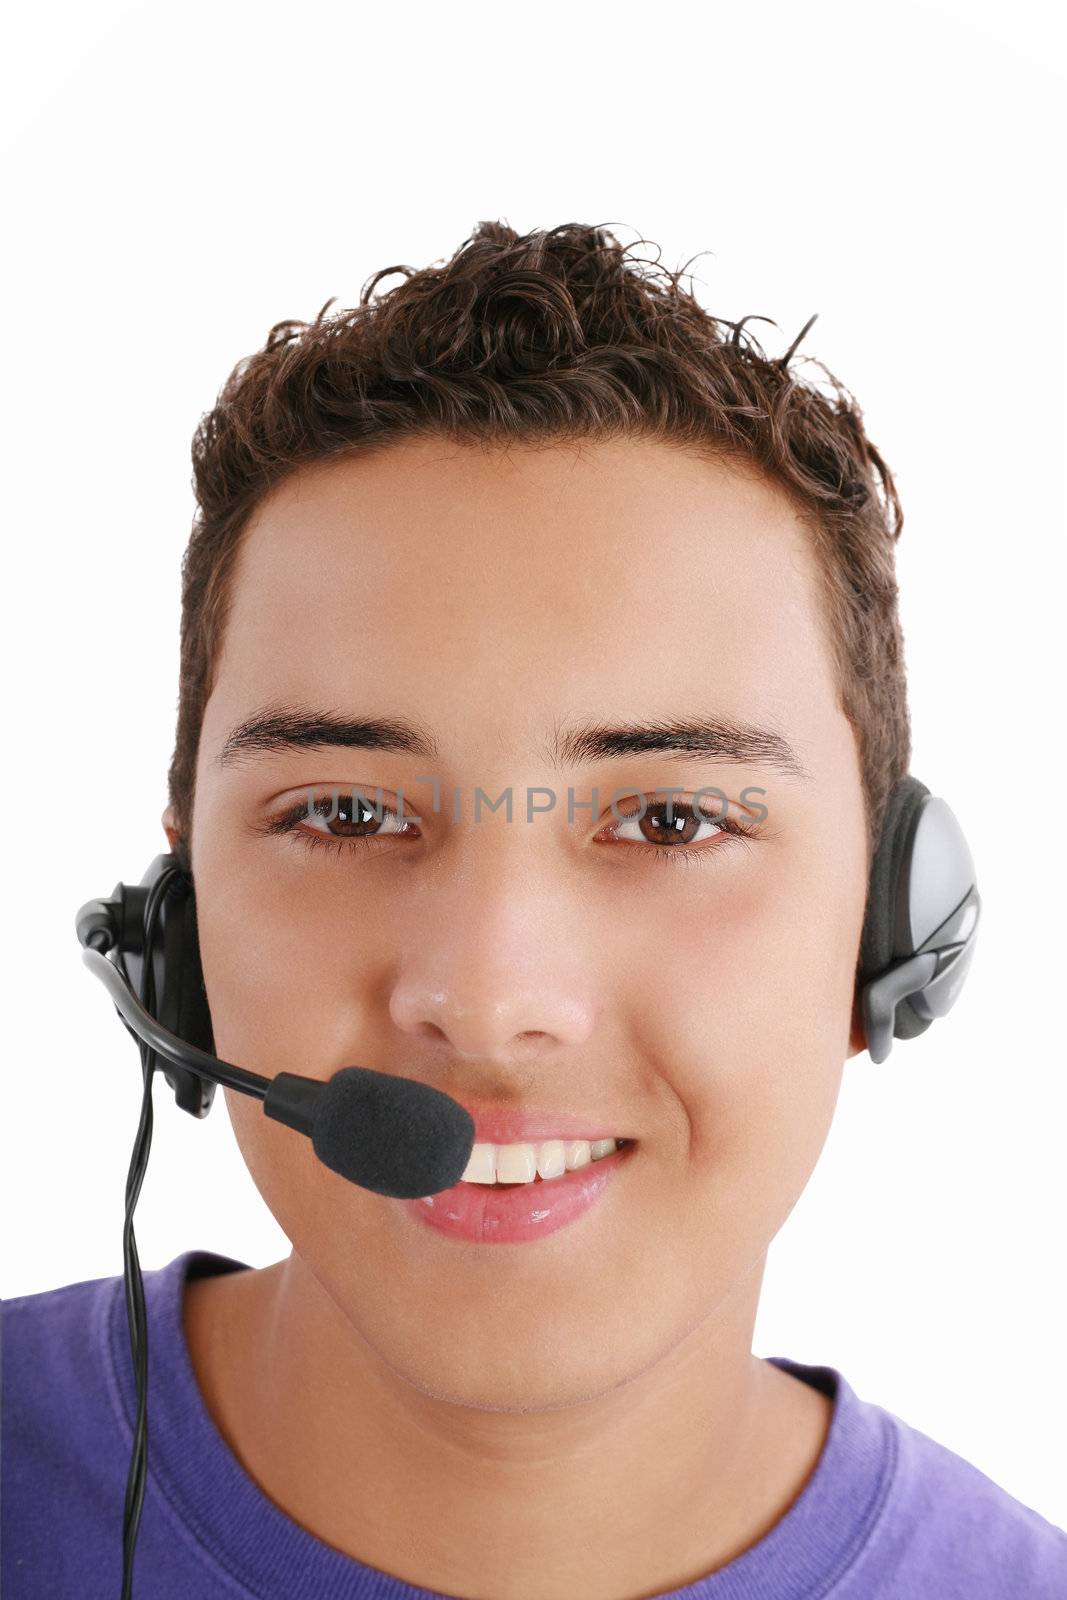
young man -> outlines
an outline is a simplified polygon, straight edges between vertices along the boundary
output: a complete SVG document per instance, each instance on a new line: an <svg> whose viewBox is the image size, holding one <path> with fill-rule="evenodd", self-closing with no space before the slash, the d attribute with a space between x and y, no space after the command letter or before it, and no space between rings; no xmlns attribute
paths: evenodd
<svg viewBox="0 0 1067 1600"><path fill-rule="evenodd" d="M467 1182L421 1201L392 1200L344 1181L254 1101L225 1092L241 1155L293 1250L263 1270L195 1248L148 1275L150 1469L135 1570L144 1597L410 1600L424 1591L470 1600L631 1600L681 1591L692 1600L1050 1599L1067 1594L1067 1536L942 1446L855 1394L836 1369L754 1357L751 1340L768 1247L805 1187L828 1135L846 1059L865 1048L854 984L871 857L889 790L908 771L909 735L893 556L901 519L891 478L843 390L831 401L767 357L741 327L722 329L676 283L639 270L606 232L573 225L525 237L487 223L450 260L335 318L283 324L231 378L194 442L200 516L185 559L180 716L164 831L195 877L201 956L217 1055L270 1077L286 1069L322 1079L354 1063L434 1084L470 1109L479 1132ZM120 1278L29 1297L8 1307L11 1477L5 1487L9 1600L118 1593L121 1513L134 1404Z"/></svg>

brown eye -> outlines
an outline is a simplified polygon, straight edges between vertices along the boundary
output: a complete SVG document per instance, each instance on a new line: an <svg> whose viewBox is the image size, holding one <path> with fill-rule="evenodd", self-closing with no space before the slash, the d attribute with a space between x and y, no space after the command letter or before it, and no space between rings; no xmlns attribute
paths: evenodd
<svg viewBox="0 0 1067 1600"><path fill-rule="evenodd" d="M296 832L306 843L349 842L357 844L391 835L408 835L417 831L413 821L382 802L355 791L343 794L336 791L313 800L310 790L307 803L279 820L275 826L282 831Z"/></svg>
<svg viewBox="0 0 1067 1600"><path fill-rule="evenodd" d="M373 836L377 830L382 829L387 819L396 815L386 807L376 807L358 795L337 796L336 806L332 797L318 800L308 815L308 823L312 822L313 817L320 818L325 825L325 831L338 838L353 838Z"/></svg>
<svg viewBox="0 0 1067 1600"><path fill-rule="evenodd" d="M637 813L625 818L614 831L625 842L642 842L668 849L692 846L703 826L711 830L703 839L708 840L727 830L728 825L723 817L710 817L688 805L679 802L653 801L645 809L643 814ZM638 830L640 837L636 839L632 831L627 838L623 829Z"/></svg>

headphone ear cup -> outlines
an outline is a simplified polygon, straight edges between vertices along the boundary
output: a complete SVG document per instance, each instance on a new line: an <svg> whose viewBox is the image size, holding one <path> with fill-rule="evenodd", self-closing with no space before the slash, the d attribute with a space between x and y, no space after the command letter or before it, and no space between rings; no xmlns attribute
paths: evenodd
<svg viewBox="0 0 1067 1600"><path fill-rule="evenodd" d="M907 943L907 929L900 929L900 913L907 910L906 886L901 883L903 861L916 813L931 791L909 773L897 782L887 801L878 844L870 870L864 923L860 947L859 982L865 984L882 973L900 956L912 953L897 947L901 933Z"/></svg>
<svg viewBox="0 0 1067 1600"><path fill-rule="evenodd" d="M958 822L947 804L909 774L896 785L888 800L881 835L871 869L858 969L858 995L868 1052L877 1065L889 1055L893 1039L915 1038L952 1007L970 966L981 905L971 853Z"/></svg>
<svg viewBox="0 0 1067 1600"><path fill-rule="evenodd" d="M913 1008L909 999L905 998L897 1003L893 1032L894 1037L905 1041L919 1036L929 1027L930 1021L919 1016Z"/></svg>
<svg viewBox="0 0 1067 1600"><path fill-rule="evenodd" d="M156 999L154 1014L158 1022L181 1039L213 1055L213 1035L200 959L193 879L172 853L157 857L141 882L144 896L165 871L178 867L168 884L158 910L152 955ZM189 1069L164 1061L160 1068L174 1092L177 1105L198 1118L206 1116L212 1106L216 1085Z"/></svg>
<svg viewBox="0 0 1067 1600"><path fill-rule="evenodd" d="M178 1036L209 1054L215 1054L213 1031L202 970L199 942L195 889L190 876L182 927L180 973L178 996Z"/></svg>

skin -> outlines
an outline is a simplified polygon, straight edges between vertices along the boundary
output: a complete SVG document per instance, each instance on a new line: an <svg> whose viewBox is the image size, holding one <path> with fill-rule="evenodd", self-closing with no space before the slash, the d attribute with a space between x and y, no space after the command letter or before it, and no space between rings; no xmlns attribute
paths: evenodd
<svg viewBox="0 0 1067 1600"><path fill-rule="evenodd" d="M328 1545L412 1583L471 1600L636 1600L687 1584L738 1556L779 1521L807 1482L826 1440L830 1402L751 1352L766 1251L803 1191L829 1132L846 1058L864 1047L852 990L868 873L856 735L838 706L808 537L783 494L761 474L648 441L492 452L425 438L299 472L262 503L245 536L218 674L204 715L191 834L203 965L218 1055L268 1076L285 1069L323 1078L352 1063L418 1078L469 1102L544 1106L601 1117L640 1145L599 1204L576 1224L530 1246L463 1245L412 1221L397 1202L345 1182L253 1100L224 1091L234 1132L255 1184L293 1246L284 1261L189 1285L184 1312L190 1355L211 1416L248 1473L287 1514ZM740 764L639 756L558 772L540 749L557 726L595 718L614 723L713 712L779 728L800 756L805 779ZM417 720L438 736L442 789L462 788L464 820L434 811L424 758L338 747L274 753L223 768L215 760L228 731L272 699ZM757 839L733 843L703 826L688 863L666 862L632 823L613 843L612 789L636 799L671 784L685 797L714 784L737 803L745 786L760 786L768 816ZM256 824L303 799L306 785L363 789L424 819L417 839L382 835L365 849L307 851L291 836L257 833ZM476 785L494 797L512 784L517 810L470 816ZM526 785L554 788L557 809L524 821ZM566 787L601 804L567 820ZM172 849L180 819L162 817Z"/></svg>

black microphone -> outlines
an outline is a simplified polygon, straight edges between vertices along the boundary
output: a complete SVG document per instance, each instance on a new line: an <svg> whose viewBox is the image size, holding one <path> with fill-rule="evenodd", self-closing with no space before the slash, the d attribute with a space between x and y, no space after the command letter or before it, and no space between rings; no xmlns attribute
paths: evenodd
<svg viewBox="0 0 1067 1600"><path fill-rule="evenodd" d="M129 1030L160 1057L209 1081L262 1100L264 1114L309 1137L322 1164L359 1186L391 1198L423 1198L455 1185L468 1165L474 1143L475 1123L468 1110L441 1090L417 1081L356 1066L342 1068L325 1082L282 1071L271 1080L219 1059L166 1029L141 1003L123 974L104 952L115 942L115 925L104 902L88 902L77 915L77 930L85 965L104 982Z"/></svg>

